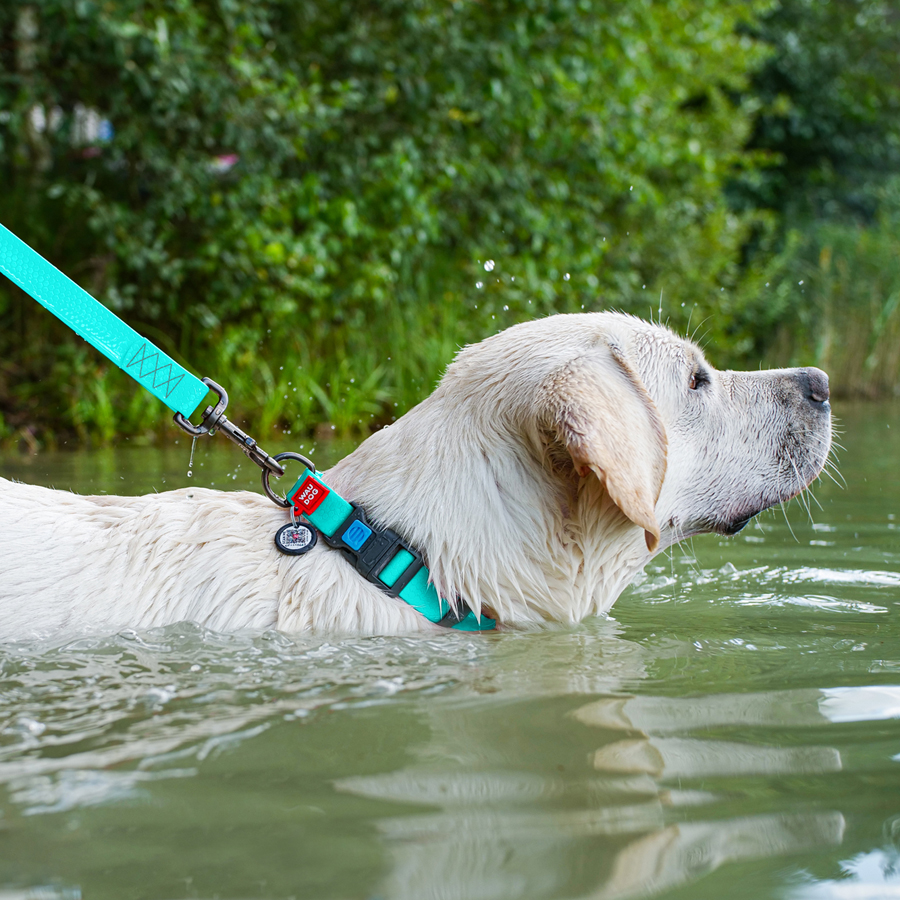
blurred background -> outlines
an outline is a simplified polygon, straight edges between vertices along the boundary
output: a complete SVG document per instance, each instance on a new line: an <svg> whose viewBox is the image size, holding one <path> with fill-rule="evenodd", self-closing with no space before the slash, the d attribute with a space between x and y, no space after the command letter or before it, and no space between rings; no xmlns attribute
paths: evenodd
<svg viewBox="0 0 900 900"><path fill-rule="evenodd" d="M304 0L6 0L0 7L0 221L176 359L228 388L237 420L257 434L364 436L426 396L458 347L521 320L554 312L615 308L662 320L702 341L717 366L816 364L830 371L836 396L892 397L900 385L900 108L898 4L895 0L515 0L485 3L468 0ZM5 279L0 286L0 446L37 450L62 445L171 440L170 412Z"/></svg>

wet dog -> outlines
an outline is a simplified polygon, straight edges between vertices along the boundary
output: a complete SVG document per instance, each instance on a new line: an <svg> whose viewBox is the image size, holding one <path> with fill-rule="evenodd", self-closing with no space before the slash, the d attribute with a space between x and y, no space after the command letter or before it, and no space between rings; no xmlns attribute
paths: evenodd
<svg viewBox="0 0 900 900"><path fill-rule="evenodd" d="M438 593L506 626L529 626L555 621L571 623L605 612L653 555L686 537L704 532L735 534L758 512L800 493L820 474L831 446L828 376L814 368L745 372L715 371L695 345L656 325L614 312L554 316L514 326L460 352L433 394L392 425L374 434L324 475L329 485L422 551ZM360 576L342 554L321 542L301 558L278 553L271 538L288 516L262 495L192 488L140 497L83 496L0 480L0 637L23 637L71 630L105 632L192 620L214 629L262 628L371 634L435 631L437 627Z"/></svg>

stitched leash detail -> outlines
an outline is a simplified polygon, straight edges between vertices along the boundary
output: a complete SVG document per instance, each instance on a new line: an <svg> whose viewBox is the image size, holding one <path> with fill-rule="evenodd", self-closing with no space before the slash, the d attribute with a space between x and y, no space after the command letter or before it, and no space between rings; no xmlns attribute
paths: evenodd
<svg viewBox="0 0 900 900"><path fill-rule="evenodd" d="M429 579L429 574L420 554L391 529L379 528L368 521L363 508L345 500L323 481L319 475L307 468L287 494L287 498L296 513L307 519L333 548L339 549L363 577L391 596L401 599L430 621L438 625L460 631L486 631L496 629L496 621L485 616L478 618L461 599L455 611L448 601L440 597Z"/></svg>
<svg viewBox="0 0 900 900"><path fill-rule="evenodd" d="M0 272L61 320L175 412L190 416L207 394L208 387L126 324L113 313L7 229L0 224Z"/></svg>
<svg viewBox="0 0 900 900"><path fill-rule="evenodd" d="M283 505L283 498L278 498L268 487L268 473L281 477L285 468L262 450L254 439L230 422L223 414L229 400L225 390L209 378L198 379L134 330L0 223L0 272L174 411L176 424L194 438L220 431L263 470L263 483L267 494L277 505ZM189 418L210 390L219 395L217 405L207 407L199 426L191 425Z"/></svg>

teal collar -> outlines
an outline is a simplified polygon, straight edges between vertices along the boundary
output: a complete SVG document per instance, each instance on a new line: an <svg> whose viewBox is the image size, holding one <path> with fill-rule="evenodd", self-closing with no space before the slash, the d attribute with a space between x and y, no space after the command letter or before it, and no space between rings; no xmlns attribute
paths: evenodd
<svg viewBox="0 0 900 900"><path fill-rule="evenodd" d="M392 530L380 528L368 521L363 508L347 501L324 482L319 474L307 468L287 494L287 498L296 514L301 515L318 531L329 545L342 551L363 576L391 596L400 598L431 622L460 631L485 631L496 629L496 621L485 616L477 617L462 600L458 601L456 611L446 599L440 597L429 579L429 573L420 554Z"/></svg>

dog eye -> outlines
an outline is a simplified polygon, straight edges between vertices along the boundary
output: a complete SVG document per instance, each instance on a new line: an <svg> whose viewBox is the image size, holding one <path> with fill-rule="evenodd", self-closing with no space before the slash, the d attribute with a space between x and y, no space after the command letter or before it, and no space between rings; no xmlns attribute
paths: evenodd
<svg viewBox="0 0 900 900"><path fill-rule="evenodd" d="M691 375L689 385L690 390L694 391L707 384L710 382L709 376L703 370L696 370Z"/></svg>

